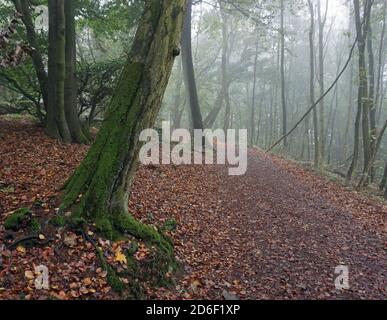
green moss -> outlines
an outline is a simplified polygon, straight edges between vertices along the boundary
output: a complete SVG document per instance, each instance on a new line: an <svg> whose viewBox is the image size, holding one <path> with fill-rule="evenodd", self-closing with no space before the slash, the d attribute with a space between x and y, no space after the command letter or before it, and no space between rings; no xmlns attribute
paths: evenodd
<svg viewBox="0 0 387 320"><path fill-rule="evenodd" d="M81 228L88 222L84 219L84 218L76 216L74 216L67 220L66 220L68 225L72 228L76 229Z"/></svg>
<svg viewBox="0 0 387 320"><path fill-rule="evenodd" d="M140 63L128 63L125 67L122 73L110 105L107 110L104 123L95 142L89 151L85 159L68 182L66 183L61 207L62 210L71 208L74 213L80 213L85 219L95 219L104 215L107 201L110 197L111 187L118 173L122 166L122 153L126 153L129 147L129 141L128 137L137 120L137 115L141 109L141 104L133 102L137 94L137 89L143 73L144 65Z"/></svg>
<svg viewBox="0 0 387 320"><path fill-rule="evenodd" d="M98 254L103 269L108 273L107 278L108 283L116 293L122 294L125 288L125 285L114 270L106 261L101 250L97 249Z"/></svg>
<svg viewBox="0 0 387 320"><path fill-rule="evenodd" d="M131 296L135 299L142 299L144 296L144 291L142 286L139 280L141 277L142 273L140 269L139 264L134 258L132 254L131 255L128 251L125 253L127 260L127 270L125 273L126 278L129 280L128 287Z"/></svg>
<svg viewBox="0 0 387 320"><path fill-rule="evenodd" d="M163 232L167 232L176 231L177 225L177 224L176 220L172 219L168 220L167 220L164 224L161 229Z"/></svg>
<svg viewBox="0 0 387 320"><path fill-rule="evenodd" d="M65 226L67 222L67 218L62 215L58 215L50 219L49 223L54 226L60 228Z"/></svg>
<svg viewBox="0 0 387 320"><path fill-rule="evenodd" d="M138 251L139 247L139 246L137 242L132 242L130 246L126 251L128 255L133 255Z"/></svg>
<svg viewBox="0 0 387 320"><path fill-rule="evenodd" d="M144 224L138 221L132 216L129 214L120 214L114 217L114 226L119 230L130 234L139 239L141 239L144 241L159 245L167 245L164 237L156 230L152 227Z"/></svg>
<svg viewBox="0 0 387 320"><path fill-rule="evenodd" d="M109 219L103 217L101 218L97 218L96 223L96 230L108 239L112 241L118 241L123 240L123 241L127 240L122 233L121 233L116 229L114 227L110 221Z"/></svg>
<svg viewBox="0 0 387 320"><path fill-rule="evenodd" d="M10 230L11 229L16 231L20 229L24 223L28 222L31 216L31 212L29 208L22 208L17 210L7 218L4 222L4 226L6 230Z"/></svg>
<svg viewBox="0 0 387 320"><path fill-rule="evenodd" d="M40 231L41 231L41 225L37 218L32 218L30 223L30 227L29 227L31 231L36 233Z"/></svg>
<svg viewBox="0 0 387 320"><path fill-rule="evenodd" d="M103 218L97 219L96 226L98 231L117 239L117 235L129 234L140 240L144 241L148 248L152 248L153 252L152 256L149 260L141 262L141 266L139 266L137 261L132 257L137 251L139 246L137 242L133 241L131 247L125 251L128 263L128 268L123 276L129 280L129 284L127 290L134 298L139 298L142 293L142 289L138 279L144 281L148 281L159 286L172 284L166 276L167 273L177 269L177 265L174 256L173 244L169 238L163 235L153 228L138 221L132 216L128 214L121 214L114 216L112 223L107 217ZM118 276L110 266L105 265L106 270L111 273L109 282L114 290L119 292L122 291L122 281L117 282ZM171 221L170 225L175 225Z"/></svg>

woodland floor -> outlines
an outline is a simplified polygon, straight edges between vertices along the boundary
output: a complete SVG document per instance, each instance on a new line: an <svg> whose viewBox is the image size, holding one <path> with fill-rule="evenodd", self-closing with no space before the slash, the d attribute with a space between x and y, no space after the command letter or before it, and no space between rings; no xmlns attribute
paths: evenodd
<svg viewBox="0 0 387 320"><path fill-rule="evenodd" d="M242 299L387 299L387 218L387 206L344 188L293 163L252 149L249 153L248 171L245 176L229 177L225 166L161 166L140 168L130 201L130 210L142 221L159 226L169 219L177 220L177 230L171 234L175 243L176 253L183 266L181 274L176 278L176 285L171 288L147 288L147 297L159 299L229 299L235 296ZM63 244L63 238L72 236L48 229L44 236L52 242L31 248L20 246L10 249L5 248L21 234L11 235L0 226L0 247L5 245L0 262L0 299L45 299L49 298L70 299L118 299L106 282L106 273L102 271L93 246L79 235ZM43 222L55 213L55 198L61 186L84 156L88 147L61 144L45 137L42 130L30 122L0 119L0 225L13 210L23 207L32 207L35 215ZM31 270L39 264L47 265L50 272L50 290L35 290ZM348 265L350 273L350 290L339 291L334 288L334 268L341 264ZM109 252L119 252L124 244L111 244L99 240L99 244ZM137 260L146 259L147 248L141 246L135 256ZM111 263L120 263L112 254ZM90 236L97 237L91 231Z"/></svg>

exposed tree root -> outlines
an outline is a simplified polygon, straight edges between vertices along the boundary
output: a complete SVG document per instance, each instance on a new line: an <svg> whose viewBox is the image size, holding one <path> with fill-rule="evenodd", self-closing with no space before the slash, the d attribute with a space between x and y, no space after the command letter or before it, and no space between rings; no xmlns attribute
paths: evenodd
<svg viewBox="0 0 387 320"><path fill-rule="evenodd" d="M38 235L30 235L28 236L23 237L19 239L18 239L11 244L7 246L7 249L12 250L19 246L20 245L26 243L31 243L35 246L45 246L55 240L51 238L43 241L40 239Z"/></svg>

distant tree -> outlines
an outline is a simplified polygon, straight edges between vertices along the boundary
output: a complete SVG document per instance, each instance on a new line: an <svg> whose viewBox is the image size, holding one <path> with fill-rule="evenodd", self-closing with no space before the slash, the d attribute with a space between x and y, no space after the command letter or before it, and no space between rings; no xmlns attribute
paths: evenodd
<svg viewBox="0 0 387 320"><path fill-rule="evenodd" d="M310 101L311 105L315 105L315 47L314 43L315 35L315 24L314 7L312 1L308 0L309 9L310 13L310 25L309 36L310 58L310 82L309 86L310 94ZM320 163L320 159L319 136L319 130L318 117L316 108L314 108L313 111L314 136L314 164L317 169Z"/></svg>
<svg viewBox="0 0 387 320"><path fill-rule="evenodd" d="M359 55L358 62L358 76L359 80L358 97L358 107L355 125L355 137L353 158L347 174L347 183L351 181L359 159L360 145L360 121L362 128L363 150L364 154L364 168L363 172L365 172L369 166L371 155L370 139L369 108L368 80L365 56L366 44L370 23L370 15L373 1L369 0L365 1L363 8L363 19L361 13L361 8L359 0L353 0L354 8L357 39Z"/></svg>
<svg viewBox="0 0 387 320"><path fill-rule="evenodd" d="M288 141L286 136L287 130L287 116L286 95L286 91L285 68L285 24L284 26L285 7L284 0L280 0L280 31L279 29L280 35L280 65L281 93L282 115L282 133L285 137L283 141L285 149L288 145Z"/></svg>
<svg viewBox="0 0 387 320"><path fill-rule="evenodd" d="M325 43L324 32L327 19L328 12L328 8L329 0L326 0L326 5L324 14L322 11L321 4L321 0L317 0L318 31L318 53L319 77L320 96L324 95L325 89ZM323 98L320 103L318 111L319 111L318 117L319 121L319 154L320 162L324 161L325 157L326 140L325 137L325 101Z"/></svg>
<svg viewBox="0 0 387 320"><path fill-rule="evenodd" d="M184 77L184 81L189 99L190 112L192 124L193 129L203 129L203 121L200 108L194 69L192 49L192 9L193 1L189 0L188 1L184 24L182 38L182 58Z"/></svg>

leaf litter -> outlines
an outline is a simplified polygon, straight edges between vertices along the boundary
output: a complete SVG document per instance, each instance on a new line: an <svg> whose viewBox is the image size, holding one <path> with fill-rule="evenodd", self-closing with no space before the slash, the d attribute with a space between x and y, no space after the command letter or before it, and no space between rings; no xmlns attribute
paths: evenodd
<svg viewBox="0 0 387 320"><path fill-rule="evenodd" d="M250 150L248 171L245 176L229 177L225 166L140 166L129 201L129 209L139 220L162 229L167 222L174 221L177 228L165 231L173 240L181 271L168 275L174 279L174 286L165 288L155 288L145 283L146 297L156 299L378 299L387 297L386 284L387 257L386 226L386 205L349 190L282 158L265 154L259 150ZM0 261L0 299L120 299L107 282L108 273L102 267L94 246L101 248L109 264L125 270L127 259L124 253L131 245L131 240L115 243L100 238L91 229L86 236L96 241L94 245L83 236L59 228L44 228L37 236L36 245L31 247L21 244L12 249L7 249L8 245L25 234L3 230L2 222L14 211L23 207L31 208L35 218L43 223L56 214L56 198L61 187L86 154L88 146L62 144L46 137L42 129L32 122L8 120L0 117L0 244L3 248ZM335 290L335 266L346 264L350 271L350 289L345 291ZM35 266L46 265L50 273L50 290L36 290L34 283L36 277ZM133 255L136 261L145 261L151 254L151 249L141 243Z"/></svg>

